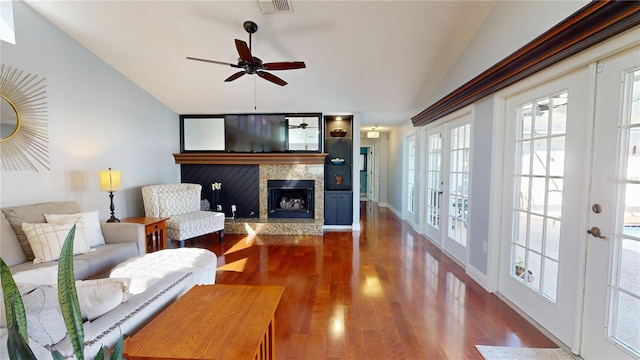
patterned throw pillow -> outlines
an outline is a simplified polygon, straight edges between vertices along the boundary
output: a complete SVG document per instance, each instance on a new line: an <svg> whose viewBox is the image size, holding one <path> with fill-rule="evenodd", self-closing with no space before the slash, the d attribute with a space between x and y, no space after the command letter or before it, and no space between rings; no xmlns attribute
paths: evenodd
<svg viewBox="0 0 640 360"><path fill-rule="evenodd" d="M35 257L33 263L39 263L58 260L60 256L62 247L67 236L74 223L60 225L45 223L34 223L36 224L23 223L22 228L26 235ZM82 254L91 251L84 236L84 226L82 220L79 219L74 238L73 254Z"/></svg>
<svg viewBox="0 0 640 360"><path fill-rule="evenodd" d="M58 224L58 225L62 224L75 223L79 218L83 218L84 228L84 235L90 247L94 247L105 244L105 240L100 226L99 215L99 210L72 214L44 214L47 223Z"/></svg>
<svg viewBox="0 0 640 360"><path fill-rule="evenodd" d="M159 217L169 217L173 215L180 215L200 211L200 198L198 190L185 190L183 191L179 191L163 193L158 193L159 213Z"/></svg>

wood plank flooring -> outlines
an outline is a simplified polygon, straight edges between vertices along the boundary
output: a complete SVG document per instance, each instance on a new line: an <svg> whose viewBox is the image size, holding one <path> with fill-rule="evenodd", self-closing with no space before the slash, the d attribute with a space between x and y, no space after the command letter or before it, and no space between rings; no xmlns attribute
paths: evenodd
<svg viewBox="0 0 640 360"><path fill-rule="evenodd" d="M419 235L387 209L363 201L361 215L362 232L325 232L323 236L264 236L226 235L224 243L219 244L216 237L196 240L186 246L206 247L218 254L217 284L285 285L285 290L276 315L276 354L278 359L483 359L474 345L490 345L524 347L557 347L554 343L495 296L485 291L465 274L464 270L424 237Z"/></svg>

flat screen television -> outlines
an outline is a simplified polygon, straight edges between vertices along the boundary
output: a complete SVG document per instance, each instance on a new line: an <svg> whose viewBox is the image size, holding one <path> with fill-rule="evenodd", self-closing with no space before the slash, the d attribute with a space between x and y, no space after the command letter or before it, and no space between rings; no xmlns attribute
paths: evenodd
<svg viewBox="0 0 640 360"><path fill-rule="evenodd" d="M286 151L286 134L287 126L284 114L243 114L239 115L224 115L225 127L225 149L229 152L282 152Z"/></svg>

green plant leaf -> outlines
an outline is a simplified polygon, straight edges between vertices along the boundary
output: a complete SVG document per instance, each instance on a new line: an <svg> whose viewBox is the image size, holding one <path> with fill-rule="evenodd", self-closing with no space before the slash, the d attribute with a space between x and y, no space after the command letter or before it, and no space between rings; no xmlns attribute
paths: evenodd
<svg viewBox="0 0 640 360"><path fill-rule="evenodd" d="M65 360L65 358L58 350L54 350L52 353L52 356L54 360Z"/></svg>
<svg viewBox="0 0 640 360"><path fill-rule="evenodd" d="M8 328L8 334L7 347L9 358L12 360L20 360L24 359L33 360L37 360L36 356L33 353L28 344L28 338L26 339L20 334L16 316L14 316L11 321ZM14 300L21 297L13 295L10 307L13 312L16 301Z"/></svg>
<svg viewBox="0 0 640 360"><path fill-rule="evenodd" d="M105 356L104 347L101 347L97 354L96 355L94 359L95 360L104 360Z"/></svg>
<svg viewBox="0 0 640 360"><path fill-rule="evenodd" d="M75 223L66 238L62 248L60 258L58 264L58 295L60 306L67 330L69 338L73 347L76 359L80 360L84 360L84 333L80 307L77 296L73 267L73 246L76 228Z"/></svg>
<svg viewBox="0 0 640 360"><path fill-rule="evenodd" d="M121 335L113 350L110 360L122 360L123 358L122 353L123 355L123 336Z"/></svg>
<svg viewBox="0 0 640 360"><path fill-rule="evenodd" d="M28 341L27 324L26 315L24 305L18 288L8 267L2 258L0 258L0 279L2 283L2 287L5 307L5 311L7 318L7 323L12 325L14 317L16 318L16 326L19 333L25 341Z"/></svg>

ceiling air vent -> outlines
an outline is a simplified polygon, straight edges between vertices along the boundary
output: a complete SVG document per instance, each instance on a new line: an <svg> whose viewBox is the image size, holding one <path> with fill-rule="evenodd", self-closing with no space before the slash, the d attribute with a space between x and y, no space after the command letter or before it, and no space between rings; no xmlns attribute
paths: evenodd
<svg viewBox="0 0 640 360"><path fill-rule="evenodd" d="M262 14L283 13L289 13L293 12L291 4L289 0L258 0Z"/></svg>

